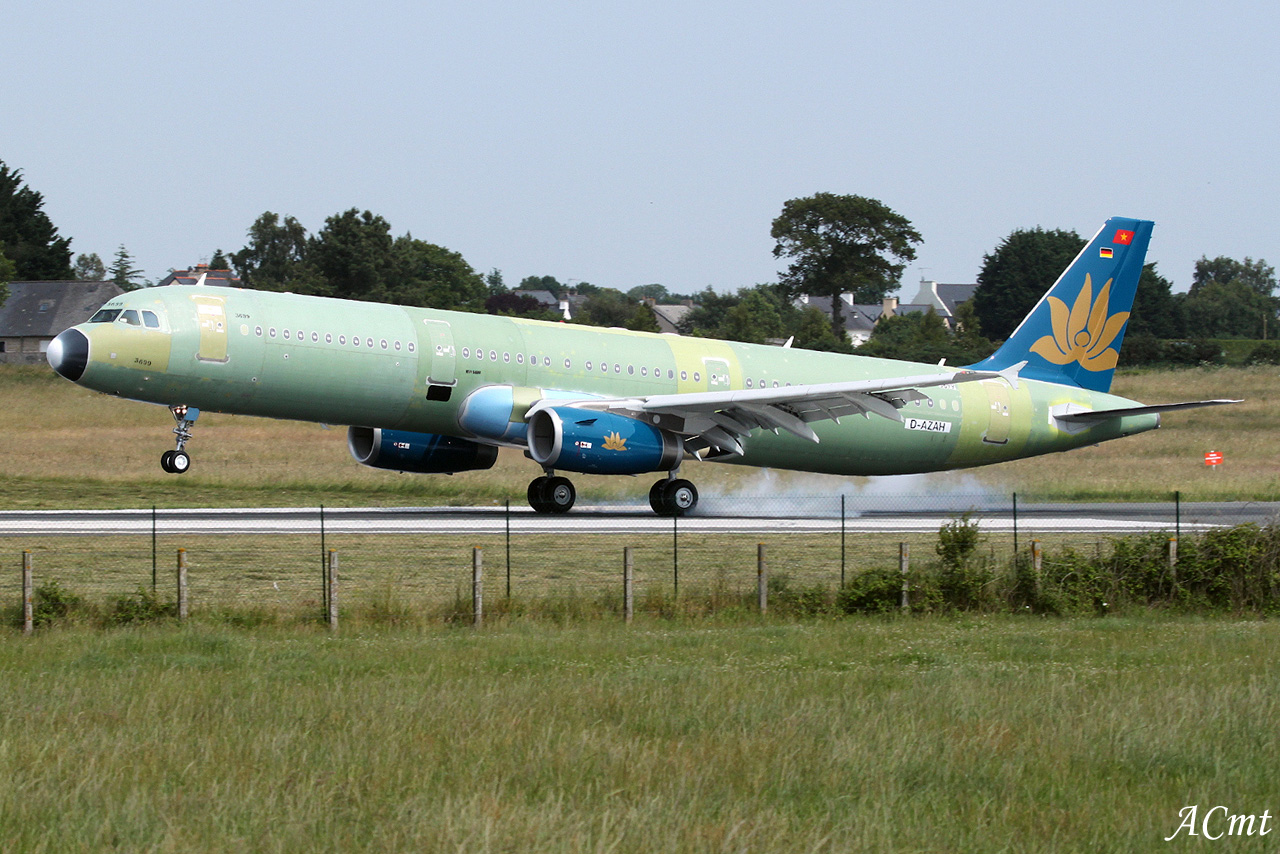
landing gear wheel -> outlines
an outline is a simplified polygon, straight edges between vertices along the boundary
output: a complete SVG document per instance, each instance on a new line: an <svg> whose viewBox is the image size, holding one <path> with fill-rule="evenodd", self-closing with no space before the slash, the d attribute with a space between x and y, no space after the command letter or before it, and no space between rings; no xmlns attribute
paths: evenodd
<svg viewBox="0 0 1280 854"><path fill-rule="evenodd" d="M649 493L650 504L655 513L661 516L684 516L693 510L698 501L698 492L693 483L685 479L662 480L654 484Z"/></svg>
<svg viewBox="0 0 1280 854"><path fill-rule="evenodd" d="M161 468L167 473L175 473L175 472L172 466L172 458L175 452L176 451L171 450L163 452L161 459Z"/></svg>
<svg viewBox="0 0 1280 854"><path fill-rule="evenodd" d="M184 451L173 451L169 461L171 473L182 474L188 471L191 465L191 460L188 454Z"/></svg>
<svg viewBox="0 0 1280 854"><path fill-rule="evenodd" d="M668 481L666 480L658 480L651 488L649 492L649 502L652 509L657 515L666 515L664 507L664 491Z"/></svg>
<svg viewBox="0 0 1280 854"><path fill-rule="evenodd" d="M548 513L552 511L546 496L549 477L541 476L531 481L527 490L528 503L537 513Z"/></svg>
<svg viewBox="0 0 1280 854"><path fill-rule="evenodd" d="M686 515L696 507L698 500L698 491L692 482L682 479L676 479L667 483L664 489L664 504L672 511L667 515L675 515L682 516Z"/></svg>
<svg viewBox="0 0 1280 854"><path fill-rule="evenodd" d="M553 477L548 479L543 493L546 499L549 511L555 513L566 513L572 508L576 500L576 490L571 481L563 477Z"/></svg>

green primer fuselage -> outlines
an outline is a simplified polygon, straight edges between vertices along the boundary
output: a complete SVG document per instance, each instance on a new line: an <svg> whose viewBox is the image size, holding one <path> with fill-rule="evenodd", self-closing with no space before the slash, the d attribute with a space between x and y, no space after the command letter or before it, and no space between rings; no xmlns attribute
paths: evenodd
<svg viewBox="0 0 1280 854"><path fill-rule="evenodd" d="M460 409L469 394L485 386L511 386L516 405L509 418L517 424L534 401L557 392L580 396L625 397L781 386L942 373L955 369L865 357L297 295L213 287L176 286L125 293L103 306L153 311L161 319L158 329L108 321L77 326L90 339L89 359L79 384L113 395L167 405L184 404L201 410L479 438L460 426ZM745 453L724 460L739 464L848 475L886 475L961 468L1066 450L1157 428L1159 415L1137 413L1066 431L1052 418L1055 406L1103 410L1135 405L1132 400L1064 385L1001 378L923 389L926 398L901 409L902 423L874 415L813 423L820 443L757 429L743 444Z"/></svg>

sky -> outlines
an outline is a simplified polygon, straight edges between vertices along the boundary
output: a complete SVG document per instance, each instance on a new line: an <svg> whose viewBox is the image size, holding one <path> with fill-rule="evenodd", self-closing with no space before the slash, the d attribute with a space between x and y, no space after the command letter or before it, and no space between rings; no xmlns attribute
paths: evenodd
<svg viewBox="0 0 1280 854"><path fill-rule="evenodd" d="M924 239L902 279L906 298L921 279L973 283L987 253L1018 228L1063 228L1091 236L1109 215L1155 219L1149 260L1182 291L1199 256L1280 260L1276 143L1280 135L1280 4L1262 2L1068 3L862 2L490 2L172 2L52 0L7 4L0 109L0 160L21 173L75 253L97 253L107 264L122 244L151 280L245 246L247 228L266 210L295 217L314 235L329 216L351 208L373 211L403 233L458 251L479 273L499 269L510 287L531 274L618 288L658 282L673 292L726 291L775 280L785 263L773 257L770 227L786 200L826 192L874 197L911 221Z"/></svg>

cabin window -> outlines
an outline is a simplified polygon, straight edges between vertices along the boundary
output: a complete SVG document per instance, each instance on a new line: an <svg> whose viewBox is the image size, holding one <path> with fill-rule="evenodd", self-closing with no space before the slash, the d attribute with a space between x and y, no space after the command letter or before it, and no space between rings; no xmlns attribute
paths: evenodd
<svg viewBox="0 0 1280 854"><path fill-rule="evenodd" d="M688 376L687 371L682 370L680 373L680 378L683 382L684 381L688 379Z"/></svg>
<svg viewBox="0 0 1280 854"><path fill-rule="evenodd" d="M158 329L160 325L159 319L155 312L147 310L142 311L143 324L148 328Z"/></svg>
<svg viewBox="0 0 1280 854"><path fill-rule="evenodd" d="M408 352L412 353L415 352L415 345L413 342L409 342L407 346L408 348Z"/></svg>
<svg viewBox="0 0 1280 854"><path fill-rule="evenodd" d="M503 352L503 359L504 363L510 363L511 357L509 352Z"/></svg>
<svg viewBox="0 0 1280 854"><path fill-rule="evenodd" d="M277 331L274 327L269 329L269 337L274 339L277 335Z"/></svg>
<svg viewBox="0 0 1280 854"><path fill-rule="evenodd" d="M593 369L593 365L592 361L589 360L585 362L585 369L589 371Z"/></svg>
<svg viewBox="0 0 1280 854"><path fill-rule="evenodd" d="M345 335L339 335L338 341L341 346L346 346L346 340Z"/></svg>
<svg viewBox="0 0 1280 854"><path fill-rule="evenodd" d="M326 344L331 344L333 339L332 334L326 332L325 340Z"/></svg>
<svg viewBox="0 0 1280 854"><path fill-rule="evenodd" d="M633 365L629 365L627 370L629 375L634 375L635 371L635 369Z"/></svg>
<svg viewBox="0 0 1280 854"><path fill-rule="evenodd" d="M566 369L570 369L571 367L571 360L566 358L564 361L564 365Z"/></svg>
<svg viewBox="0 0 1280 854"><path fill-rule="evenodd" d="M120 317L120 320L127 325L136 326L140 326L141 324L137 310L129 309L123 311Z"/></svg>
<svg viewBox="0 0 1280 854"><path fill-rule="evenodd" d="M121 313L121 309L101 309L92 316L89 321L91 323L101 323L114 321Z"/></svg>
<svg viewBox="0 0 1280 854"><path fill-rule="evenodd" d="M468 347L464 347L462 350L462 354L463 358L470 358L470 351Z"/></svg>
<svg viewBox="0 0 1280 854"><path fill-rule="evenodd" d="M374 347L374 340L369 336L366 340L366 346L371 349Z"/></svg>
<svg viewBox="0 0 1280 854"><path fill-rule="evenodd" d="M695 382L700 382L701 378L700 376L700 372L695 372L693 376Z"/></svg>
<svg viewBox="0 0 1280 854"><path fill-rule="evenodd" d="M490 361L497 362L497 355L496 350L489 350L489 357Z"/></svg>
<svg viewBox="0 0 1280 854"><path fill-rule="evenodd" d="M524 363L524 353L518 353L516 358L518 364L523 365Z"/></svg>
<svg viewBox="0 0 1280 854"><path fill-rule="evenodd" d="M394 343L394 348L397 352L401 350L402 346L401 342L397 339Z"/></svg>
<svg viewBox="0 0 1280 854"><path fill-rule="evenodd" d="M380 342L380 346L382 350L387 350L389 345L387 339L382 339Z"/></svg>
<svg viewBox="0 0 1280 854"><path fill-rule="evenodd" d="M648 373L647 367L642 366L641 370L641 374L643 377L647 377Z"/></svg>
<svg viewBox="0 0 1280 854"><path fill-rule="evenodd" d="M746 388L750 389L753 387L753 383L751 379L747 377L746 382Z"/></svg>
<svg viewBox="0 0 1280 854"><path fill-rule="evenodd" d="M262 337L263 333L263 329L260 325L255 328L255 335L258 337Z"/></svg>

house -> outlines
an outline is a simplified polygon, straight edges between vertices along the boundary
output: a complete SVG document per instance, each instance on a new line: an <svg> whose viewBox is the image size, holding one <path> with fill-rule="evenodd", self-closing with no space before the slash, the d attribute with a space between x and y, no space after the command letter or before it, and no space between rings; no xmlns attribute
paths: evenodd
<svg viewBox="0 0 1280 854"><path fill-rule="evenodd" d="M679 334L678 324L692 311L694 306L691 300L687 300L680 304L657 304L655 299L647 298L643 301L652 311L660 333Z"/></svg>
<svg viewBox="0 0 1280 854"><path fill-rule="evenodd" d="M512 290L512 294L531 298L535 300L546 310L557 312L567 321L572 319L573 309L577 307L572 305L569 297L564 295L558 297L549 290L540 289L536 290Z"/></svg>
<svg viewBox="0 0 1280 854"><path fill-rule="evenodd" d="M48 345L57 334L70 327L85 322L106 302L124 292L113 281L34 281L12 282L8 283L9 297L0 307L0 363L17 364L43 364Z"/></svg>
<svg viewBox="0 0 1280 854"><path fill-rule="evenodd" d="M887 298L879 304L855 304L851 293L840 294L841 304L841 315L846 333L855 348L866 342L870 337L875 326L882 317L895 315L898 309L897 298ZM832 297L802 295L794 301L793 305L802 310L817 309L829 318L832 314Z"/></svg>
<svg viewBox="0 0 1280 854"><path fill-rule="evenodd" d="M222 286L238 288L242 287L241 280L233 276L230 270L210 268L208 264L200 264L189 270L171 270L169 274L157 284L157 287L172 285L195 285Z"/></svg>
<svg viewBox="0 0 1280 854"><path fill-rule="evenodd" d="M912 310L900 313L926 312L931 306L937 315L942 318L947 327L954 330L954 320L957 307L971 298L977 288L977 284L946 284L922 279L917 293L910 303Z"/></svg>

